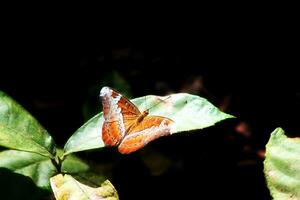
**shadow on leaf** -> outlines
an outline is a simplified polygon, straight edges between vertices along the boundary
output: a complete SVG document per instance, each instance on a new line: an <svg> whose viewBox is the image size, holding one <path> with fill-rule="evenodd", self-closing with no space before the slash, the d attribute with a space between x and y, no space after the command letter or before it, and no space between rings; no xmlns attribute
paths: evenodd
<svg viewBox="0 0 300 200"><path fill-rule="evenodd" d="M9 170L4 168L0 168L0 177L1 199L18 200L22 199L23 200L39 200L44 199L44 200L48 199L46 197L50 195L49 191L43 190L37 187L34 183L30 178L13 172Z"/></svg>

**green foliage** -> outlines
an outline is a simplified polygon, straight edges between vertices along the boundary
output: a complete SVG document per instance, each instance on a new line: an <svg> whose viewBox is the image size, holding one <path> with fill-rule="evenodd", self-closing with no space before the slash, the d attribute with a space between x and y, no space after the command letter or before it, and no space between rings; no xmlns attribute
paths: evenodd
<svg viewBox="0 0 300 200"><path fill-rule="evenodd" d="M9 186L8 192L2 193L2 197L7 197L10 199L40 199L44 194L48 195L47 190L50 191L50 178L60 172L74 174L78 177L81 172L85 177L89 170L89 166L73 155L70 155L66 157L63 156L63 151L55 148L55 144L52 138L44 128L24 109L6 94L0 91L0 145L14 150L4 150L0 152L0 172L1 178L0 185L4 188L2 185ZM106 192L108 187L113 188L111 184L108 186L108 182L105 182L103 187L96 190L101 192L102 198L111 195ZM11 184L8 182L12 177L16 183L20 182L27 186L29 190L22 190L19 185ZM103 177L92 175L98 179ZM29 192L27 191L33 191L34 195ZM13 188L17 191L12 192ZM18 192L18 195L13 194Z"/></svg>
<svg viewBox="0 0 300 200"><path fill-rule="evenodd" d="M266 158L264 162L264 170L267 183L274 200L300 200L300 138L289 138L284 134L284 130L280 128L276 128L272 133L268 143L266 146Z"/></svg>
<svg viewBox="0 0 300 200"><path fill-rule="evenodd" d="M14 172L31 178L36 185L44 189L50 190L49 179L58 172L56 168L53 164L51 160L47 157L35 153L13 150L6 150L1 152L0 153L0 167L9 169ZM70 155L64 160L61 171L69 173L75 173L86 172L89 168L87 164L86 164L78 158L73 155Z"/></svg>
<svg viewBox="0 0 300 200"><path fill-rule="evenodd" d="M87 172L89 170L89 166L87 164L77 157L73 155L70 155L66 157L66 158L62 163L62 167L61 171L67 173L72 173L70 174L77 173L75 174L80 173Z"/></svg>
<svg viewBox="0 0 300 200"><path fill-rule="evenodd" d="M65 175L59 174L51 178L51 186L57 200L73 199L88 200L96 200L100 199L107 200L119 200L118 195L115 189L111 183L107 180L101 184L101 187L95 188L90 187L79 182L75 180L72 176L68 175Z"/></svg>
<svg viewBox="0 0 300 200"><path fill-rule="evenodd" d="M31 116L27 111L6 94L0 91L0 146L4 146L9 148L37 153L48 157L53 158L55 154L55 146L54 142L52 138L44 128L38 123L36 119Z"/></svg>
<svg viewBox="0 0 300 200"><path fill-rule="evenodd" d="M103 147L105 146L101 138L101 128L103 121L102 112L96 115L76 131L66 144L63 150L56 149L55 144L52 138L44 128L25 110L5 93L0 92L0 145L11 149L0 151L0 172L2 180L8 180L13 177L29 185L35 184L37 187L32 189L36 195L29 198L37 199L50 190L50 185L57 199L104 199L117 200L118 196L116 191L109 181L106 180L98 189L82 184L87 182L98 186L103 181L104 177L90 171L89 166L78 158L73 155L67 155L74 152ZM211 126L220 121L228 118L232 118L233 116L223 113L205 99L197 96L186 94L174 94L167 99L156 96L148 96L135 99L132 101L142 110L150 107L150 114L164 116L170 118L175 122L172 130L172 134L205 128ZM145 161L153 171L154 174L162 173L159 165L153 165L146 159ZM59 174L62 173L74 174L82 183L75 180L72 176ZM14 199L18 199L23 196L13 194L9 198ZM26 199L28 191L23 191L25 195L23 199ZM19 185L15 185L13 189L19 190ZM122 81L117 83L125 87ZM166 162L166 168L161 170L167 170L168 165ZM164 157L161 157L160 161L164 161ZM147 106L144 104L146 99ZM5 183L0 181L1 185Z"/></svg>
<svg viewBox="0 0 300 200"><path fill-rule="evenodd" d="M132 102L141 110L145 110L146 108L150 108L150 115L158 115L167 117L171 119L175 122L172 130L172 134L199 129L202 129L213 125L218 122L230 118L234 117L230 115L222 112L208 101L204 98L198 96L182 93L170 95L170 96L167 100L166 97L152 96L154 95L133 99ZM65 155L75 152L98 148L104 147L104 144L101 138L101 128L103 120L102 112L92 118L75 132L68 141L64 147ZM144 104L147 103L147 106Z"/></svg>
<svg viewBox="0 0 300 200"><path fill-rule="evenodd" d="M13 150L8 150L0 152L0 167L6 168L16 173L24 175L29 177L33 180L36 185L42 188L46 189L50 189L49 186L49 178L53 176L57 172L55 166L54 166L49 158L35 153Z"/></svg>

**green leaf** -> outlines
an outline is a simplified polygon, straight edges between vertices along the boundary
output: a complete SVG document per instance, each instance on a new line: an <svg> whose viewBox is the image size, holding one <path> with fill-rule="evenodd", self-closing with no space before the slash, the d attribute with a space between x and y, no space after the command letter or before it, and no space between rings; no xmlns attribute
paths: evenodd
<svg viewBox="0 0 300 200"><path fill-rule="evenodd" d="M9 148L31 152L34 152L48 157L53 158L55 154L55 146L54 142L52 138L44 128L39 124L37 120L30 115L27 111L6 94L0 91L0 146L4 146Z"/></svg>
<svg viewBox="0 0 300 200"><path fill-rule="evenodd" d="M69 200L73 199L88 200L119 200L117 192L111 183L107 180L101 184L101 187L95 188L90 187L81 183L77 181L71 176L66 174L66 175L59 174L51 178L51 186L54 193L56 199L59 200Z"/></svg>
<svg viewBox="0 0 300 200"><path fill-rule="evenodd" d="M266 158L264 162L264 170L265 176L267 180L268 187L274 200L300 200L300 138L289 138L284 134L284 130L280 128L276 128L272 133L268 143L266 146Z"/></svg>
<svg viewBox="0 0 300 200"><path fill-rule="evenodd" d="M73 155L68 155L64 161L63 160L62 167L62 172L69 173L80 173L85 172L89 170L89 166L87 164L77 157Z"/></svg>
<svg viewBox="0 0 300 200"><path fill-rule="evenodd" d="M13 150L7 150L0 152L0 167L6 168L16 173L26 176L30 177L38 187L40 187L44 189L50 189L49 180L55 173L57 173L56 169L49 158L41 155L39 154L21 151Z"/></svg>
<svg viewBox="0 0 300 200"><path fill-rule="evenodd" d="M202 129L211 126L224 119L233 118L233 116L222 112L208 101L204 98L197 96L184 93L170 95L169 98L150 95L151 96L142 97L131 100L140 110L145 110L146 108L150 108L150 115L156 115L168 117L174 121L174 125L172 129L172 134L199 129ZM64 147L65 155L75 152L104 147L104 144L101 137L101 129L103 121L102 113L99 113L88 121L71 136Z"/></svg>
<svg viewBox="0 0 300 200"><path fill-rule="evenodd" d="M50 159L46 157L39 154L28 152L13 150L7 150L0 152L0 168L6 168L16 173L26 176L30 177L37 186L44 189L50 189L50 185L49 180L53 175L57 173L57 170ZM62 171L68 173L80 173L85 172L89 170L89 166L77 157L73 155L69 155L62 163ZM62 149L57 151L62 154Z"/></svg>

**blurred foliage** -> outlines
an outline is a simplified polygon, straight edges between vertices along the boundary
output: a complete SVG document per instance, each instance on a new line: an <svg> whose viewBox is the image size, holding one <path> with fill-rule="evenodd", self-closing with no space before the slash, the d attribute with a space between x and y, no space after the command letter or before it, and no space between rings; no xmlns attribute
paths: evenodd
<svg viewBox="0 0 300 200"><path fill-rule="evenodd" d="M167 156L158 151L154 148L148 147L149 148L145 148L144 151L141 152L141 156L140 154L142 160L145 165L149 169L152 176L158 176L162 175L167 172L167 170L171 167L172 163L172 160Z"/></svg>

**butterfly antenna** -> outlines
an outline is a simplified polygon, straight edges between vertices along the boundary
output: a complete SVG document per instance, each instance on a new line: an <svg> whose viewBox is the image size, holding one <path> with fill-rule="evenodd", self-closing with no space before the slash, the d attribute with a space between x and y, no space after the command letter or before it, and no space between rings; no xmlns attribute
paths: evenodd
<svg viewBox="0 0 300 200"><path fill-rule="evenodd" d="M160 101L155 104L148 109L149 110L163 102L164 102L170 98L172 96L169 96L164 99L163 100L159 99Z"/></svg>
<svg viewBox="0 0 300 200"><path fill-rule="evenodd" d="M144 105L144 110L148 109L147 108L147 104L146 100L147 96L144 96L145 100Z"/></svg>

